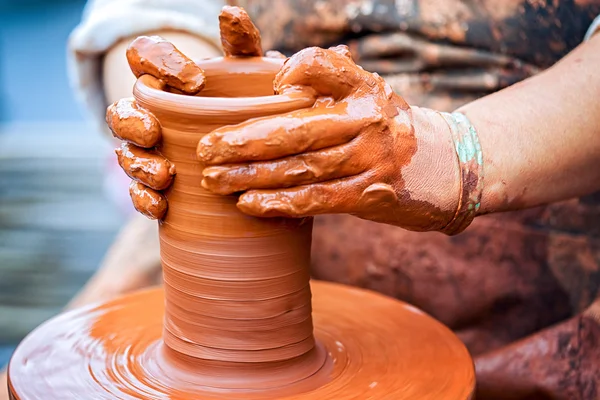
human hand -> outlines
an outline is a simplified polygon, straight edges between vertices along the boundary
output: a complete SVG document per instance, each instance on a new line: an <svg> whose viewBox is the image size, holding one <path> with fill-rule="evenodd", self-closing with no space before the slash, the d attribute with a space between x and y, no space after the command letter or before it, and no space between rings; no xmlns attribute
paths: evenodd
<svg viewBox="0 0 600 400"><path fill-rule="evenodd" d="M108 107L106 118L108 126L116 137L124 142L116 151L120 165L133 180L130 186L130 193L135 207L139 212L152 219L162 219L167 211L167 201L161 191L169 187L176 172L175 166L155 149L161 139L161 128L158 121L151 112L139 106L133 98L127 98L118 101ZM201 68L169 42L157 36L149 37L142 36L133 41L127 49L127 60L132 71L137 78L147 73L160 80L167 86L185 95L195 95L203 89L205 78ZM225 6L219 17L222 45L225 56L262 56L260 33L242 8ZM276 58L285 57L279 52L267 52L267 57Z"/></svg>
<svg viewBox="0 0 600 400"><path fill-rule="evenodd" d="M244 192L239 198L238 208L250 215L265 217L299 217L329 213L349 213L365 219L396 225L415 231L442 230L452 220L459 200L460 172L449 128L440 114L433 111L409 107L380 76L367 72L355 64L345 45L329 49L307 48L288 59L275 79L275 92L280 93L297 90L313 90L319 98L313 107L281 115L255 119L237 125L220 128L202 138L197 149L199 160L206 165L202 186L216 193L225 194Z"/></svg>

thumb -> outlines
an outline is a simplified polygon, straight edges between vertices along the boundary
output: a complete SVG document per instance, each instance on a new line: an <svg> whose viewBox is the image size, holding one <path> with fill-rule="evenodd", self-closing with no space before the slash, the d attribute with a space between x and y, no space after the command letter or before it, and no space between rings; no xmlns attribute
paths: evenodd
<svg viewBox="0 0 600 400"><path fill-rule="evenodd" d="M287 59L274 81L274 86L276 93L283 93L298 86L309 86L321 96L331 96L337 100L347 97L358 88L365 85L372 87L377 87L376 77L355 64L346 48L338 46L334 48L328 49L312 47L304 49Z"/></svg>

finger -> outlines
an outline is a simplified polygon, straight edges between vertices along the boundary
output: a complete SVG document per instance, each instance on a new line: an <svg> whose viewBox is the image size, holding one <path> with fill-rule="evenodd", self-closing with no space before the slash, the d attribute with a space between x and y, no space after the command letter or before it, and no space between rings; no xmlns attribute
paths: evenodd
<svg viewBox="0 0 600 400"><path fill-rule="evenodd" d="M287 57L282 53L278 51L274 50L269 50L265 53L265 57L270 58L282 59L286 59Z"/></svg>
<svg viewBox="0 0 600 400"><path fill-rule="evenodd" d="M203 70L190 59L183 54L171 43L158 36L140 36L133 41L129 46L126 52L127 59L130 67L135 76L139 78L141 75L148 74L163 81L169 86L179 90L186 94L193 95L198 93L205 86L205 76Z"/></svg>
<svg viewBox="0 0 600 400"><path fill-rule="evenodd" d="M320 183L279 190L251 190L241 195L236 206L243 212L252 216L265 217L303 217L322 214L337 213L354 213L360 200L362 192L368 185L368 172L356 176Z"/></svg>
<svg viewBox="0 0 600 400"><path fill-rule="evenodd" d="M312 47L302 50L286 60L282 68L275 78L274 83L275 92L280 94L290 90L294 90L298 86L308 86L312 88L319 94L325 96L331 96L337 100L345 97L354 92L359 88L363 88L367 90L376 90L379 82L383 80L365 71L354 63L342 49L324 49L316 47Z"/></svg>
<svg viewBox="0 0 600 400"><path fill-rule="evenodd" d="M224 6L219 17L220 33L222 46L225 56L255 56L259 57L263 55L261 44L261 38L258 30L244 9L236 6Z"/></svg>
<svg viewBox="0 0 600 400"><path fill-rule="evenodd" d="M150 148L155 146L161 139L161 128L158 121L151 112L139 106L133 98L128 98L117 101L108 107L106 115L106 120L108 125L114 136L120 139L144 148Z"/></svg>
<svg viewBox="0 0 600 400"><path fill-rule="evenodd" d="M128 143L123 143L120 148L115 149L117 155L119 164L129 177L146 185L155 190L162 190L169 187L175 174L175 166L162 156Z"/></svg>
<svg viewBox="0 0 600 400"><path fill-rule="evenodd" d="M323 104L314 108L295 111L290 113L272 117L259 118L236 125L220 128L204 136L200 141L197 147L197 154L200 161L206 165L272 160L309 151L313 151L346 143L353 139L365 128L383 117L374 109L369 113L368 105L339 103L330 108ZM361 119L353 117L359 113L350 109L355 106L363 106L360 111Z"/></svg>
<svg viewBox="0 0 600 400"><path fill-rule="evenodd" d="M132 181L129 188L130 194L134 207L137 211L151 219L162 219L166 213L167 207L167 201L164 195L136 181Z"/></svg>
<svg viewBox="0 0 600 400"><path fill-rule="evenodd" d="M351 142L348 144L268 162L258 162L247 164L237 164L204 168L202 186L213 192L224 195L253 189L262 189L283 188L303 185L331 180L359 174L367 168L366 161L359 153L355 144Z"/></svg>

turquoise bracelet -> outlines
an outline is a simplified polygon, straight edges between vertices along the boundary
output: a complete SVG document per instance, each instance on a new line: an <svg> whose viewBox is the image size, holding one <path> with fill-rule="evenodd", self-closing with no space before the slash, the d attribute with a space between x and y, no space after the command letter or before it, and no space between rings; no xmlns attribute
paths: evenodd
<svg viewBox="0 0 600 400"><path fill-rule="evenodd" d="M481 204L481 199L483 188L483 158L478 136L477 131L464 114L458 112L450 113L440 113L450 127L451 132L458 160L460 170L461 182L459 196L459 200L456 212L453 219L440 231L449 235L455 235L465 230L471 223L477 214Z"/></svg>

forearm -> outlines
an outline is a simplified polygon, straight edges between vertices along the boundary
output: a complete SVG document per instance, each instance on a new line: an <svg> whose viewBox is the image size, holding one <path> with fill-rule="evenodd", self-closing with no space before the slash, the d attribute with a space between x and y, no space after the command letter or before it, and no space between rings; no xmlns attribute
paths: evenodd
<svg viewBox="0 0 600 400"><path fill-rule="evenodd" d="M550 69L534 77L492 95L487 96L457 110L467 115L478 131L484 158L484 187L480 214L525 208L588 194L600 189L600 104L596 101L600 90L600 34L583 44Z"/></svg>

